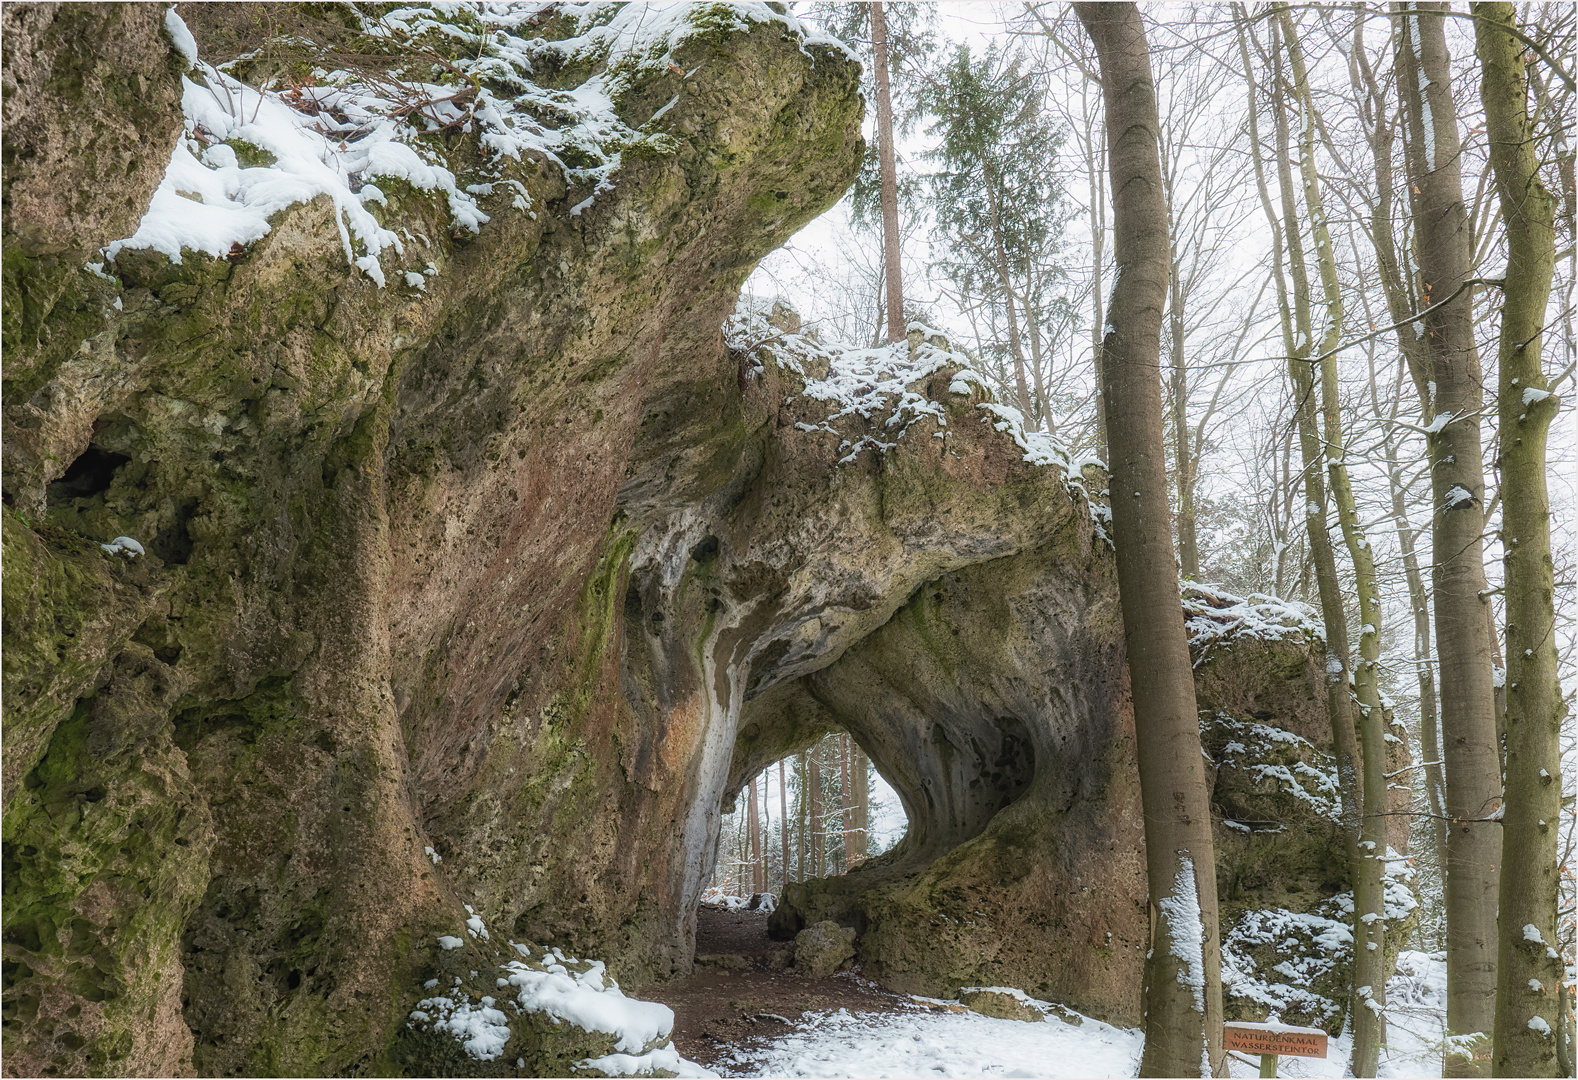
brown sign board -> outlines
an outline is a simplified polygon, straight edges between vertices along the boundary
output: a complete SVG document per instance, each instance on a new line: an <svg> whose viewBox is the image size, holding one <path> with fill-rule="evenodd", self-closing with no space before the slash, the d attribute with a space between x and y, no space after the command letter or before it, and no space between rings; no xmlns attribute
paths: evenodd
<svg viewBox="0 0 1578 1080"><path fill-rule="evenodd" d="M1224 1049L1249 1053L1315 1057L1327 1057L1327 1033L1319 1029L1280 1024L1230 1023L1224 1025Z"/></svg>

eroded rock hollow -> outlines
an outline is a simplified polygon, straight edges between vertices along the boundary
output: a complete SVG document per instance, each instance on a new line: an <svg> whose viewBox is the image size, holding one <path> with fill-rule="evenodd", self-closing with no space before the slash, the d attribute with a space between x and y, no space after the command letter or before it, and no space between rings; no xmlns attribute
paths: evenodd
<svg viewBox="0 0 1578 1080"><path fill-rule="evenodd" d="M1078 469L1018 431L943 340L921 335L850 374L841 399L816 344L747 310L727 344L721 331L755 262L841 195L862 154L858 65L780 11L701 5L656 37L627 36L618 5L569 5L490 29L539 129L539 150L504 154L482 120L410 139L455 184L375 173L273 212L264 231L219 253L130 242L152 192L188 142L209 168L275 169L244 129L213 131L204 83L160 6L24 4L5 8L5 1070L10 1074L518 1073L406 1022L434 979L489 988L504 939L599 957L630 986L686 972L725 797L765 765L832 729L850 731L905 800L911 833L858 874L792 892L779 921L831 917L858 927L865 970L897 988L947 994L963 983L1009 983L1116 1020L1137 1020L1146 913L1131 724L1111 550ZM523 1067L554 1075L573 1061L512 1017ZM232 41L219 4L195 27L205 50ZM592 85L610 102L599 129L573 111ZM592 130L582 161L570 155L570 130ZM144 555L99 546L125 535Z"/></svg>

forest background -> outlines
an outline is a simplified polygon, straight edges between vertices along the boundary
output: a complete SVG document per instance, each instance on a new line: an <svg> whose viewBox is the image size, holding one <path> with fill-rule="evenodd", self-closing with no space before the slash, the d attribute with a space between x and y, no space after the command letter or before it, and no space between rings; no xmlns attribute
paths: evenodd
<svg viewBox="0 0 1578 1080"><path fill-rule="evenodd" d="M1431 545L1439 515L1456 506L1431 476L1452 459L1431 446L1446 424L1478 427L1483 448L1479 516L1495 715L1504 739L1508 687L1498 362L1508 235L1492 167L1474 19L1465 11L1443 19L1471 260L1470 321L1480 404L1471 414L1435 409L1437 385L1419 374L1426 309L1457 298L1431 296L1419 260L1409 154L1438 157L1431 134L1413 135L1398 60L1408 21L1375 7L1152 4L1143 8L1158 96L1161 165L1173 260L1160 357L1173 527L1181 578L1237 594L1282 596L1321 611L1319 533L1331 536L1347 656L1360 711L1367 693L1409 731L1414 766L1384 784L1408 787L1414 805L1403 832L1423 902L1412 948L1446 948L1443 692L1454 682L1433 632L1434 586L1444 564ZM840 205L763 262L745 290L756 307L783 297L823 340L875 347L920 323L968 350L999 396L1076 455L1106 456L1096 371L1115 275L1101 87L1094 52L1072 9L1059 4L883 4L891 113L868 108L868 163ZM767 770L748 785L725 820L715 885L729 893L775 890L788 881L840 872L892 845L903 832L897 798L846 736L832 735L814 750ZM1518 4L1537 174L1553 197L1556 259L1544 326L1543 389L1524 392L1570 398L1574 374L1573 6ZM1572 717L1575 686L1574 569L1578 546L1578 414L1558 401L1547 445L1556 664L1563 716ZM1562 727L1560 951L1573 955L1573 731ZM878 101L870 4L796 4L796 13L866 50L868 99ZM1301 405L1322 412L1332 471L1311 488L1300 439ZM1328 354L1329 386L1299 385L1299 364ZM881 147L893 148L893 177L884 206ZM1307 527L1318 499L1327 528Z"/></svg>

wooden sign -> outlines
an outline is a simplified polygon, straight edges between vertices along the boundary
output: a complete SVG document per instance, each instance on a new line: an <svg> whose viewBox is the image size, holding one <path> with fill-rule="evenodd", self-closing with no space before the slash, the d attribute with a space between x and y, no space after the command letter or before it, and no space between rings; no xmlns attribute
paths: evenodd
<svg viewBox="0 0 1578 1080"><path fill-rule="evenodd" d="M1224 1049L1256 1054L1319 1057L1327 1057L1328 1034L1321 1029L1281 1024L1230 1022L1224 1025Z"/></svg>

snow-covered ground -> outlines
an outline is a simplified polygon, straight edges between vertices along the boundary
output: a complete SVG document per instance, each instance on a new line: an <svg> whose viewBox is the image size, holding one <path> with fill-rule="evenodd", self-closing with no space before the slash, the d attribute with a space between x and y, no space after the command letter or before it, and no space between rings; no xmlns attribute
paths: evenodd
<svg viewBox="0 0 1578 1080"><path fill-rule="evenodd" d="M1117 1028L1088 1018L1077 1028L1053 1016L1040 1024L990 1018L974 1013L935 1012L918 1007L914 1013L854 1015L844 1010L822 1015L795 1032L757 1048L740 1050L717 1070L725 1076L796 1077L1130 1077L1137 1073L1143 1040L1140 1030ZM1388 1048L1383 1052L1379 1073L1383 1077L1440 1077L1445 1003L1445 963L1430 954L1403 952L1396 975L1388 986ZM1327 1059L1279 1057L1279 1074L1285 1077L1344 1077L1352 1038L1332 1039ZM1259 1060L1250 1056L1229 1057L1229 1070L1232 1077L1257 1077Z"/></svg>
<svg viewBox="0 0 1578 1080"><path fill-rule="evenodd" d="M1077 1028L1054 1018L1041 1023L990 1018L976 1013L939 1013L918 1010L914 1013L853 1015L844 1010L819 1017L808 1026L759 1050L737 1052L736 1064L719 1069L724 1075L775 1077L1077 1077L1134 1076L1143 1042L1139 1031L1115 1028L1090 1019Z"/></svg>
<svg viewBox="0 0 1578 1080"><path fill-rule="evenodd" d="M1387 1046L1382 1052L1378 1073L1379 1077L1440 1077L1444 1037L1446 966L1440 955L1405 950L1399 957L1397 972L1387 985ZM1352 1036L1331 1040L1327 1059L1280 1057L1278 1063L1279 1076L1295 1078L1346 1077ZM1253 1065L1237 1059L1230 1060L1231 1077L1257 1077L1258 1058Z"/></svg>

